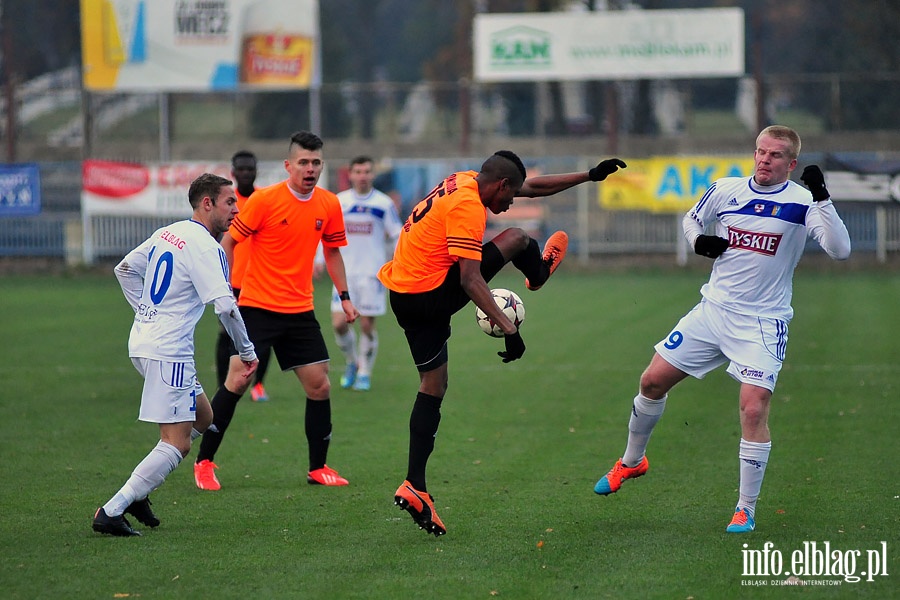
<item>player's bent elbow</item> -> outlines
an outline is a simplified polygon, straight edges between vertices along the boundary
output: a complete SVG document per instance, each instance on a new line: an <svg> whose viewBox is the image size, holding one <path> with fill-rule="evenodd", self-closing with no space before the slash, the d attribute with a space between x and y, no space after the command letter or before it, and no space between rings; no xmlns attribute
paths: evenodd
<svg viewBox="0 0 900 600"><path fill-rule="evenodd" d="M830 257L835 260L841 261L846 260L850 257L851 253L851 246L849 240L846 244L827 252Z"/></svg>

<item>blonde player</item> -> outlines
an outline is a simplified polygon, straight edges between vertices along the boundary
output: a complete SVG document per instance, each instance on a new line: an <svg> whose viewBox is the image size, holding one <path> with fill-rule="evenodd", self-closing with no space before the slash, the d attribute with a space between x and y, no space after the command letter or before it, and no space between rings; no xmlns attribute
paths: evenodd
<svg viewBox="0 0 900 600"><path fill-rule="evenodd" d="M755 169L753 177L728 177L717 180L683 219L684 235L697 254L715 259L709 281L701 289L702 299L655 348L656 352L640 379L640 389L633 401L626 452L594 487L596 494L607 495L619 490L624 480L643 476L650 467L645 452L651 434L665 407L668 391L689 375L698 379L727 362L727 373L740 383L739 401L741 434L739 449L740 480L738 502L726 532L745 533L755 529L755 510L771 448L771 439L767 421L771 398L784 359L791 317L792 277L809 237L817 241L832 259L843 260L850 256L850 238L830 199L820 168L812 164L800 175L808 190L788 179L796 167L801 145L799 134L786 126L768 126L758 135L754 155ZM715 226L714 236L703 234L706 226Z"/></svg>

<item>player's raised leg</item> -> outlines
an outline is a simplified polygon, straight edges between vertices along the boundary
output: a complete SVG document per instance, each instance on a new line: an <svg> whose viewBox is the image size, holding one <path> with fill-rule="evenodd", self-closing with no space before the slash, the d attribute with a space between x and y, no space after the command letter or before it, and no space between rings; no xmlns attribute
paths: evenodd
<svg viewBox="0 0 900 600"><path fill-rule="evenodd" d="M646 457L646 451L652 432L665 410L668 390L688 375L669 363L656 352L640 378L640 392L634 397L628 426L629 432L625 452L608 473L599 479L594 488L595 494L606 495L617 492L624 481L642 476L649 470L649 463Z"/></svg>
<svg viewBox="0 0 900 600"><path fill-rule="evenodd" d="M555 271L566 255L568 246L568 235L563 231L557 231L550 236L545 244L541 257L541 266L540 275L534 278L526 277L525 284L528 289L532 291L538 290Z"/></svg>
<svg viewBox="0 0 900 600"><path fill-rule="evenodd" d="M501 232L483 247L481 273L486 281L490 281L508 261L525 275L526 287L531 290L538 290L555 271L566 255L568 244L568 235L563 231L557 231L548 238L542 254L537 241L520 228L510 228ZM495 246L502 258L498 257L489 250L491 245Z"/></svg>

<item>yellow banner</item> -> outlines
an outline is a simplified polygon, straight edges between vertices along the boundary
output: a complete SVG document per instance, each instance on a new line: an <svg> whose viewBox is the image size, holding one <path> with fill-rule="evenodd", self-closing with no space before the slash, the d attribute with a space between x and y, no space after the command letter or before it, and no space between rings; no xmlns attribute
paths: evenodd
<svg viewBox="0 0 900 600"><path fill-rule="evenodd" d="M611 210L642 210L654 212L686 212L716 179L728 176L748 176L753 173L754 163L752 158L694 156L696 157L658 157L650 159L625 159L628 167L617 172L599 185L599 202L601 207Z"/></svg>

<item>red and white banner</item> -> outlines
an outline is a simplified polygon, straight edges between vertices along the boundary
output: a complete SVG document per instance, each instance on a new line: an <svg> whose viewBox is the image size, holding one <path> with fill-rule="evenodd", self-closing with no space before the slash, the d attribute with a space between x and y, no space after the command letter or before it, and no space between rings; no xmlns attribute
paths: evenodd
<svg viewBox="0 0 900 600"><path fill-rule="evenodd" d="M144 164L90 159L82 163L82 210L85 215L128 215L188 218L192 212L188 199L188 188L194 179L204 173L212 173L231 179L231 168L229 162L204 162L200 161ZM278 162L260 162L258 168L257 187L272 184L287 177L282 164Z"/></svg>

